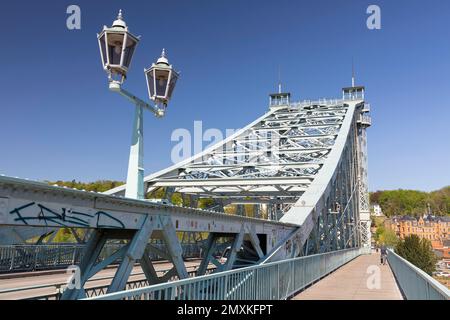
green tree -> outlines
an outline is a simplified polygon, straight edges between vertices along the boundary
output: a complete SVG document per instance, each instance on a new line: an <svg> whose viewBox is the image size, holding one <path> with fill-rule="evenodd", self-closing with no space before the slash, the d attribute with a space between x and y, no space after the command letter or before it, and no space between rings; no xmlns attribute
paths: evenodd
<svg viewBox="0 0 450 320"><path fill-rule="evenodd" d="M395 250L399 255L410 262L430 275L435 271L435 266L437 259L432 249L431 242L426 239L421 239L416 235L409 235L403 240L398 243Z"/></svg>
<svg viewBox="0 0 450 320"><path fill-rule="evenodd" d="M399 240L395 232L390 229L385 229L380 235L378 240L379 244L384 245L388 247L395 247L397 244Z"/></svg>
<svg viewBox="0 0 450 320"><path fill-rule="evenodd" d="M55 236L53 240L54 243L76 243L76 239L68 228L60 228Z"/></svg>
<svg viewBox="0 0 450 320"><path fill-rule="evenodd" d="M383 225L379 225L378 227L377 225L376 231L374 235L374 238L377 244L380 244L380 238L385 231L385 229Z"/></svg>

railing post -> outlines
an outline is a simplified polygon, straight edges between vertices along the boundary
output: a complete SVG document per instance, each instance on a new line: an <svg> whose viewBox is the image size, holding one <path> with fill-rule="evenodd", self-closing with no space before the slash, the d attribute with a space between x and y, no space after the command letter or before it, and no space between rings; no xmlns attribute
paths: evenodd
<svg viewBox="0 0 450 320"><path fill-rule="evenodd" d="M277 264L277 300L280 300L280 283L279 268L280 264Z"/></svg>
<svg viewBox="0 0 450 320"><path fill-rule="evenodd" d="M14 267L15 259L16 251L15 247L12 247L12 255L10 269L12 271Z"/></svg>
<svg viewBox="0 0 450 320"><path fill-rule="evenodd" d="M58 246L58 250L57 263L60 264L61 264L61 250L64 249L60 246Z"/></svg>
<svg viewBox="0 0 450 320"><path fill-rule="evenodd" d="M261 286L259 278L260 269L259 268L255 270L255 280L256 284L255 289L255 300L259 300L261 296Z"/></svg>
<svg viewBox="0 0 450 320"><path fill-rule="evenodd" d="M297 281L297 276L295 270L296 272L296 262L297 262L299 258L298 258L292 261L292 276L293 274L292 281L292 289L289 293L289 295L293 293L295 293L296 289Z"/></svg>
<svg viewBox="0 0 450 320"><path fill-rule="evenodd" d="M33 271L36 270L38 256L39 248L40 247L36 246L33 248L35 249L34 256L33 266L32 269Z"/></svg>
<svg viewBox="0 0 450 320"><path fill-rule="evenodd" d="M72 260L72 265L75 265L75 261L77 252L77 247L73 247Z"/></svg>
<svg viewBox="0 0 450 320"><path fill-rule="evenodd" d="M61 300L61 296L63 291L61 287L61 285L56 285L56 290L55 299L57 300Z"/></svg>
<svg viewBox="0 0 450 320"><path fill-rule="evenodd" d="M224 286L225 286L224 296L224 300L229 300L227 299L228 297L228 272L225 276L225 282Z"/></svg>

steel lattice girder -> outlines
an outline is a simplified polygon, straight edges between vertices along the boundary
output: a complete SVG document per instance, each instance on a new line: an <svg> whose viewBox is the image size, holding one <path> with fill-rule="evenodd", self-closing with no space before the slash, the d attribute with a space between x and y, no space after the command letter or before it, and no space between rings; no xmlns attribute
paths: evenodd
<svg viewBox="0 0 450 320"><path fill-rule="evenodd" d="M197 197L208 197L221 201L223 205L232 204L286 204L283 221L301 226L300 231L294 232L298 251L312 235L318 241L317 250L323 251L360 245L361 237L365 239L367 235L361 235L360 209L361 202L367 198L367 193L360 181L366 181L367 166L363 162L367 157L361 145L367 143L358 127L359 116L364 112L364 100L341 101L330 102L324 101L277 107L234 135L199 154L176 165L145 178L149 192L161 187L171 187L173 191ZM334 201L343 206L343 211L334 216L329 213ZM123 190L123 186L110 191L114 194Z"/></svg>
<svg viewBox="0 0 450 320"><path fill-rule="evenodd" d="M271 110L259 119L222 142L195 156L167 169L151 175L145 178L148 193L160 187L173 187L174 191L198 197L228 198L228 203L236 203L251 199L255 203L260 199L261 203L267 203L269 198L276 202L280 199L289 198L289 202L294 202L299 199L319 173L334 145L344 118L347 113L348 105L339 100L331 102L327 102L288 106ZM120 187L107 192L111 194L120 194L125 188Z"/></svg>
<svg viewBox="0 0 450 320"><path fill-rule="evenodd" d="M356 129L363 101L337 101L333 103L308 104L275 108L221 143L181 163L146 178L149 189L165 186L189 196L214 198L223 204L265 204L278 206L286 212L282 220L291 232L295 226L301 226L302 241L297 245L302 245L310 235L315 223L319 220L318 233L325 225L325 233L331 229L330 220L326 216L322 218L324 208L330 209L329 195L337 174L339 164L346 159L344 150L346 146L356 153L355 145L360 145L356 141L360 134ZM170 206L160 206L146 202L64 189L12 178L0 177L0 199L4 207L0 209L0 224L45 227L127 228L137 229L143 214L170 214L178 231L207 232L238 232L237 228L247 218L214 214L208 211ZM360 161L351 158L345 172L344 184L351 184L353 190L354 178L361 179ZM261 225L256 232L267 234L266 223L273 224L272 230L284 229L283 224L253 220L250 222ZM212 156L219 157L218 164L210 164ZM292 118L298 118L299 125L291 125ZM116 193L123 190L123 186L107 193ZM341 228L336 234L350 233ZM323 240L327 236L322 234L317 237ZM346 192L347 201L351 195ZM265 127L263 133L259 127Z"/></svg>
<svg viewBox="0 0 450 320"><path fill-rule="evenodd" d="M316 241L315 250L311 251L306 250L307 253L332 250L336 248L345 248L361 245L360 212L359 208L360 194L360 174L358 157L359 149L358 141L359 137L357 121L364 103L362 100L348 101L348 115L343 122L333 148L319 173L295 205L291 207L281 219L281 221L301 225L285 242L291 242L292 246L280 246L265 259L265 261L273 261L289 255L297 255L297 250L300 254L308 239ZM334 201L338 202L343 208L340 212L332 213L331 208ZM339 217L333 217L336 213Z"/></svg>
<svg viewBox="0 0 450 320"><path fill-rule="evenodd" d="M331 102L326 101L296 104L272 109L266 114L232 136L199 154L167 169L146 177L149 192L161 187L171 187L173 191L192 196L213 198L224 204L286 204L284 208L285 214L282 220L301 226L301 231L295 233L297 237L297 250L315 233L319 251L359 245L361 228L358 210L362 199L367 199L367 190L361 187L362 175L367 171L361 158L366 156L361 147L361 132L358 128L359 118L364 109L364 100L345 101L338 100ZM333 201L337 202L345 209L336 217L330 216L329 212ZM123 186L110 191L112 193L122 192ZM339 199L331 200L335 194L339 194ZM339 192L330 192L332 188L339 189Z"/></svg>

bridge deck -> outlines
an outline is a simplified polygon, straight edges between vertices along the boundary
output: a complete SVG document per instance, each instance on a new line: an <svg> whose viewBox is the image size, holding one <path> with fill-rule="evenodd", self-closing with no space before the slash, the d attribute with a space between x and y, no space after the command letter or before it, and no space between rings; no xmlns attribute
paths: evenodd
<svg viewBox="0 0 450 320"><path fill-rule="evenodd" d="M359 257L345 265L293 298L293 300L403 300L402 295L396 283L393 273L388 265L380 265L380 255L374 253L371 255L365 255ZM370 289L367 284L369 282L376 286L376 282L371 282L376 276L373 270L369 269L372 265L380 268L380 279L378 288Z"/></svg>

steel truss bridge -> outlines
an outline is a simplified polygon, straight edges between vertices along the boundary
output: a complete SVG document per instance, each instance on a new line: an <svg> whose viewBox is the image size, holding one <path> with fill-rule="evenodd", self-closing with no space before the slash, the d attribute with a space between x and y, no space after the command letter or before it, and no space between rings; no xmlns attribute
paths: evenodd
<svg viewBox="0 0 450 320"><path fill-rule="evenodd" d="M87 296L83 285L101 270L115 261L121 261L106 293L116 292L125 289L134 263L139 262L149 284L162 283L174 276L181 280L189 277L183 258L181 232L190 236L206 235L201 262L196 275L204 275L212 264L217 273L234 269L320 253L370 247L370 223L367 178L367 153L366 130L371 124L369 115L370 107L364 100L364 87L343 88L343 99L290 102L290 94L280 93L271 95L269 111L253 122L218 144L184 161L145 178L145 187L148 195L161 190L169 201L174 193L180 194L183 200L182 206L130 199L123 196L126 186L121 186L102 194L52 186L42 183L0 175L0 242L5 244L38 236L46 236L59 228L90 229L79 266L81 286L70 286L63 292L62 299L79 299ZM152 262L155 255L172 262L174 267L161 277L157 274ZM216 251L225 244L229 245L230 249L226 259L217 259ZM113 241L125 244L107 256L103 250ZM198 208L199 199L210 199L211 207L204 209ZM164 248L152 244L153 240L164 243Z"/></svg>

